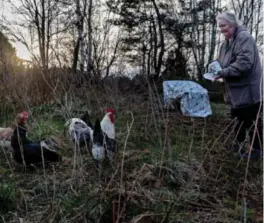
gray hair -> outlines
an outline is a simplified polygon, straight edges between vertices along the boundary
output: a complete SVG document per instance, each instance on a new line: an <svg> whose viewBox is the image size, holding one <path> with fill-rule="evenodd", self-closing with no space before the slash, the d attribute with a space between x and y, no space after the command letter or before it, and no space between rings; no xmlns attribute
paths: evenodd
<svg viewBox="0 0 264 223"><path fill-rule="evenodd" d="M227 21L230 25L237 26L239 26L241 23L239 19L237 17L233 12L229 12L227 11L222 13L221 12L218 16L217 14L216 20L218 21L219 20L223 20Z"/></svg>

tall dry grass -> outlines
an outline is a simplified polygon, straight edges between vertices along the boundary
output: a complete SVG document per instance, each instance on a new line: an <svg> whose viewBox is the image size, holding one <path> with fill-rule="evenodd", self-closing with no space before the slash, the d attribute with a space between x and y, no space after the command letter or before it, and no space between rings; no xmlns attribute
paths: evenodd
<svg viewBox="0 0 264 223"><path fill-rule="evenodd" d="M5 95L6 99L0 102L11 106L10 113L14 114L22 109L29 109L38 127L31 137L39 137L39 135L55 135L63 141L64 145L62 149L68 161L48 168L34 168L25 172L13 162L10 152L1 150L0 165L0 176L1 180L0 199L9 202L0 202L0 215L3 222L116 222L139 223L164 222L261 222L262 210L262 163L242 160L222 148L227 144L232 143L234 135L232 131L233 123L223 112L206 119L193 119L163 108L159 85L151 83L142 83L143 89L129 81L124 84L118 78L105 80L100 83L87 82L79 86L75 85L70 75L65 72L51 72L43 78L42 72L33 70L25 74L20 74L9 82L9 87L0 95ZM73 145L68 138L63 135L63 123L67 118L80 115L84 110L89 110L93 121L98 117L103 118L105 107L114 107L116 111L116 131L118 146L118 152L113 163L102 162L99 168L95 167L89 153ZM39 109L45 104L50 109L44 110Z"/></svg>

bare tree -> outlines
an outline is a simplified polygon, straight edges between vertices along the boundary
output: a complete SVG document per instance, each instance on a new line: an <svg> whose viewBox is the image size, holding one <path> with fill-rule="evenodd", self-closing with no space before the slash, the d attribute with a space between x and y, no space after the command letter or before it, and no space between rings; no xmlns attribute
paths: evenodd
<svg viewBox="0 0 264 223"><path fill-rule="evenodd" d="M159 40L160 50L158 56L157 56L155 52L154 57L154 58L158 58L157 61L157 62L154 67L155 69L155 76L159 77L161 69L161 68L163 61L163 57L165 48L164 43L164 38L162 24L161 15L158 7L155 0L152 0L152 1L155 11L157 19L159 34ZM155 31L155 50L156 52L158 48L157 41L157 34ZM155 25L153 26L154 30L156 30Z"/></svg>
<svg viewBox="0 0 264 223"><path fill-rule="evenodd" d="M260 32L259 32L261 25L262 20L263 22L263 13L262 15L263 1L261 0L232 0L232 5L235 12L238 16L238 17L242 22L244 26L248 28L249 32L255 36L256 42L258 42Z"/></svg>
<svg viewBox="0 0 264 223"><path fill-rule="evenodd" d="M90 41L92 42L92 46L90 46L91 52L90 51L91 57L89 60L89 53L87 56L87 63L90 59L91 66L89 71L91 75L95 76L98 81L103 77L107 77L110 73L112 68L115 64L118 59L119 55L120 37L121 30L116 28L110 21L112 20L114 15L110 9L100 2L97 1L93 6L92 14L97 15L97 16L93 17L98 19L92 19L92 35L90 39L88 33L88 46Z"/></svg>
<svg viewBox="0 0 264 223"><path fill-rule="evenodd" d="M216 36L217 30L217 25L216 21L215 16L217 13L220 7L220 1L222 0L211 0L210 2L211 14L212 15L210 15L212 19L210 23L211 27L211 29L209 33L211 34L210 41L208 61L212 61L213 60L216 46L216 42L217 34Z"/></svg>
<svg viewBox="0 0 264 223"><path fill-rule="evenodd" d="M64 31L66 27L62 27L59 29L55 29L56 22L58 17L62 15L60 8L62 6L60 2L55 0L19 0L19 6L13 5L16 14L18 14L22 19L16 24L21 28L25 28L29 31L31 38L31 43L29 43L28 38L21 32L13 32L13 36L19 41L26 45L29 50L30 45L36 45L38 49L39 53L39 57L35 55L35 59L40 58L39 62L44 71L47 71L49 64L49 59L52 41L54 36L58 33Z"/></svg>
<svg viewBox="0 0 264 223"><path fill-rule="evenodd" d="M84 46L85 48L84 37L84 20L87 2L86 0L82 2L84 3L83 11L82 12L81 7L80 0L75 0L76 6L76 19L77 17L76 25L78 32L78 39L75 46L74 53L72 69L74 73L76 72L79 55L80 55L80 59L79 62L81 75L83 75L84 69L85 55Z"/></svg>
<svg viewBox="0 0 264 223"><path fill-rule="evenodd" d="M92 15L93 9L92 11L93 5L93 1L91 0L89 0L88 16L87 20L88 26L88 37L87 54L87 70L88 76L91 76L91 71L93 67L92 56L92 45L93 41L92 28Z"/></svg>

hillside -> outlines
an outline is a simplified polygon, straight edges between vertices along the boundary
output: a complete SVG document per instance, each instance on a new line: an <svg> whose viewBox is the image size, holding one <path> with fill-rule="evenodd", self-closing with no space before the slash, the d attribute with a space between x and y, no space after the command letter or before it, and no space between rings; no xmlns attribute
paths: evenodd
<svg viewBox="0 0 264 223"><path fill-rule="evenodd" d="M228 109L226 105L212 103L214 115L206 119L185 117L174 111L165 111L160 108L160 103L150 97L145 98L139 95L122 96L118 94L108 95L108 103L103 94L88 94L72 96L73 105L68 104L51 103L28 108L32 115L30 120L34 127L28 136L32 139L38 140L51 136L55 136L61 140L63 145L62 152L67 159L60 164L44 169L35 169L25 171L12 160L10 151L0 150L0 222L97 222L106 223L111 222L156 223L231 222L262 222L262 165L260 161L251 161L243 160L228 151L224 150L224 146L232 142L232 128L231 121L228 116ZM116 110L116 131L118 146L118 153L113 163L103 163L99 169L95 167L88 151L80 151L72 145L63 133L63 126L67 116L80 116L84 110L89 110L93 122L97 117L103 118L105 106L113 106ZM1 110L2 126L6 126L14 118L14 112L6 106Z"/></svg>

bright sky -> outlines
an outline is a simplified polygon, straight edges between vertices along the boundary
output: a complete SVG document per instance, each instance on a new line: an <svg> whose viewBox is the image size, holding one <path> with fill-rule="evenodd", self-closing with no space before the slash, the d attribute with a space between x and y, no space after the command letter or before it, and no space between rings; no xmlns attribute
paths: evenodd
<svg viewBox="0 0 264 223"><path fill-rule="evenodd" d="M2 18L6 18L6 20L14 20L14 16L12 15L10 7L8 3L8 1L4 0L0 0L0 20L1 22ZM11 42L11 44L15 47L17 52L17 56L21 58L26 60L30 60L30 54L26 47L21 43L19 42ZM13 5L14 4L18 4L20 2L17 0L12 0ZM0 27L1 29L1 25L0 23Z"/></svg>
<svg viewBox="0 0 264 223"><path fill-rule="evenodd" d="M14 15L12 15L10 6L8 2L8 0L0 0L0 22L2 18L6 18L8 20L13 20L14 22ZM17 52L17 56L21 58L26 60L30 60L30 54L26 47L21 43L19 42L12 42L13 46L16 48ZM18 0L11 0L12 2L12 4L14 4L18 6L20 1ZM222 6L225 5L229 1L225 0L222 0ZM0 24L0 29L1 27L1 22Z"/></svg>
<svg viewBox="0 0 264 223"><path fill-rule="evenodd" d="M26 60L30 60L30 54L27 49L23 44L19 42L14 42L16 43L12 43L15 48L16 48L17 52L17 56L21 58Z"/></svg>

